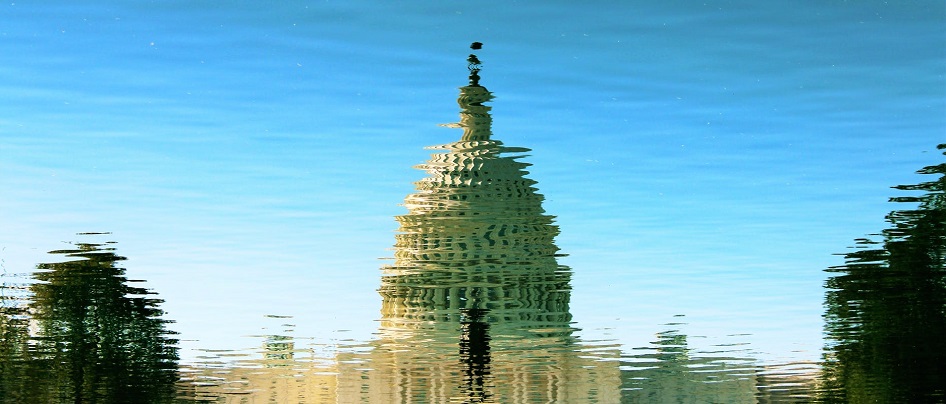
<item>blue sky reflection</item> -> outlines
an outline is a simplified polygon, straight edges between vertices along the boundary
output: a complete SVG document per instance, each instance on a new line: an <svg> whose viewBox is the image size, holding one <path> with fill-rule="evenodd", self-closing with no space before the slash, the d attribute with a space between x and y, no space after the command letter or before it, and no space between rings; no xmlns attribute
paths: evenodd
<svg viewBox="0 0 946 404"><path fill-rule="evenodd" d="M495 92L493 130L507 145L531 147L530 171L563 233L556 239L573 271L572 313L588 335L609 335L630 345L646 340L674 315L685 314L694 335L744 334L761 351L776 356L815 358L820 347L824 268L835 264L854 238L882 229L892 185L916 183L915 170L942 160L935 148L946 128L946 31L946 6L941 2L839 2L786 5L738 1L626 3L591 6L548 3L455 2L414 3L288 1L277 5L237 1L137 3L97 1L89 3L7 3L0 10L0 182L0 246L5 272L25 272L77 232L110 231L127 263L129 277L145 279L167 302L165 307L188 347L239 345L238 337L256 332L252 322L266 314L296 315L298 335L326 335L345 329L364 339L376 328L379 257L390 255L399 204L422 174L410 167L427 159L423 146L454 141L460 134L436 125L456 121L456 88L465 84L465 59L470 41L482 41L483 83Z"/></svg>

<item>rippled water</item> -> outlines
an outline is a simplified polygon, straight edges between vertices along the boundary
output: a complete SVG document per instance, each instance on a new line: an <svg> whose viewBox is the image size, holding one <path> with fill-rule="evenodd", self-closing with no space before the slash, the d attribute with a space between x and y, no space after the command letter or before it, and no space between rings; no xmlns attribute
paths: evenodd
<svg viewBox="0 0 946 404"><path fill-rule="evenodd" d="M0 251L1 255L0 402L935 402L944 401L946 308L943 136L946 131L946 10L942 3L835 2L789 6L728 1L601 5L329 2L131 4L99 1L89 3L5 4L0 11Z"/></svg>

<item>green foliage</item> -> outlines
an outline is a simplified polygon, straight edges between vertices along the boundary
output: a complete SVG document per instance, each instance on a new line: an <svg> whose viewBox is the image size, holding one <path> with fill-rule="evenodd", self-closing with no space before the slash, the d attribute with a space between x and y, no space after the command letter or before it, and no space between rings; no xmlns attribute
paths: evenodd
<svg viewBox="0 0 946 404"><path fill-rule="evenodd" d="M932 181L894 187L901 190L920 191L920 195L891 198L892 202L916 204L915 208L892 211L887 217L890 227L882 232L880 241L860 240L855 251L845 254L846 264L828 269L834 275L826 282L826 331L828 339L822 402L943 402L946 398L946 269L946 163L923 168L919 173L939 176ZM938 149L946 149L946 145L939 145Z"/></svg>

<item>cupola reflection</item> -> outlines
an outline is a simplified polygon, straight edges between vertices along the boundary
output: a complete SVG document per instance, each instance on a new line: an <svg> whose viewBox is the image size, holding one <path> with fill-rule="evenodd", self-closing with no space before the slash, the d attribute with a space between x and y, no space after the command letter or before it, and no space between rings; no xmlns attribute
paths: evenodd
<svg viewBox="0 0 946 404"><path fill-rule="evenodd" d="M379 336L365 360L360 378L368 378L372 396L387 402L449 401L476 402L515 402L618 401L621 374L615 362L601 362L588 353L582 354L569 311L571 269L558 264L554 238L560 231L542 207L543 198L528 175L522 153L529 149L508 147L492 136L490 108L486 104L494 95L479 83L480 59L470 55L470 84L459 89L460 122L448 126L464 130L458 142L429 147L440 152L418 167L429 175L416 183L416 192L406 197L404 204L409 213L396 217L399 224L393 264L384 267L379 291L383 299Z"/></svg>

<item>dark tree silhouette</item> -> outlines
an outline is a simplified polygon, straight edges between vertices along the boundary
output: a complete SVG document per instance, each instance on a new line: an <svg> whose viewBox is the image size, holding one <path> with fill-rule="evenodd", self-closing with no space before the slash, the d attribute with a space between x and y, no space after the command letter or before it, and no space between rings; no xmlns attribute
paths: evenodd
<svg viewBox="0 0 946 404"><path fill-rule="evenodd" d="M9 402L139 403L173 402L177 378L177 349L158 306L162 302L146 289L132 286L116 263L126 258L114 255L114 249L105 245L78 243L76 249L50 252L73 260L62 262L40 264L34 277L36 282L29 286L30 296L28 306L5 308L2 351L4 365L3 400Z"/></svg>
<svg viewBox="0 0 946 404"><path fill-rule="evenodd" d="M914 191L916 195L891 198L892 202L913 204L915 208L892 211L887 217L890 227L881 233L879 241L860 239L854 251L845 254L845 264L826 270L834 275L826 282L825 318L828 343L825 364L823 402L946 402L946 297L946 167L945 163L923 168L918 173L939 176L933 181L894 187L901 190Z"/></svg>

